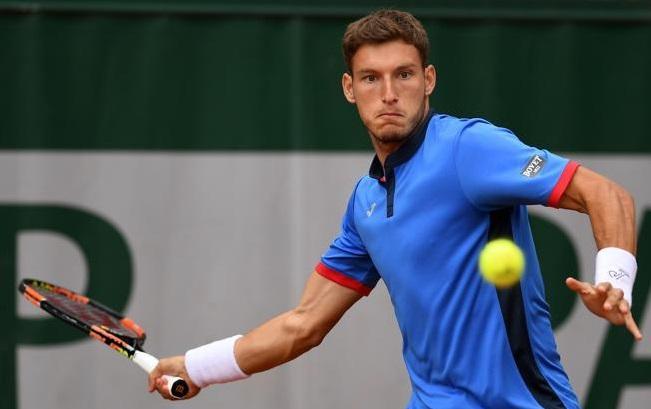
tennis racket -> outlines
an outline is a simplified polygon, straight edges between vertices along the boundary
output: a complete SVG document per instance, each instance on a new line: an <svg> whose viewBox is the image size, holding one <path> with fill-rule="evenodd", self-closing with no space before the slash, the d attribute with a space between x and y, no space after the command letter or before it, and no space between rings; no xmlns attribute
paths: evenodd
<svg viewBox="0 0 651 409"><path fill-rule="evenodd" d="M62 287L39 280L33 279L23 279L18 288L27 300L54 316L82 331L91 337L105 344L122 355L130 359L148 373L152 371L158 364L158 359L151 355L146 353L142 349L146 336L142 328L132 320L89 298ZM170 394L176 398L181 399L189 392L188 384L181 378L169 376L165 376Z"/></svg>

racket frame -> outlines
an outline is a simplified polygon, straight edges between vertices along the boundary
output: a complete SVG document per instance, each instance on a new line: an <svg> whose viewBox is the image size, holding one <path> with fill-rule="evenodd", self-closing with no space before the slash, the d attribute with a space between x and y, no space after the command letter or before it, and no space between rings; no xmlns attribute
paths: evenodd
<svg viewBox="0 0 651 409"><path fill-rule="evenodd" d="M18 289L28 301L55 317L85 333L98 341L103 343L121 355L131 360L149 374L158 364L158 359L144 351L143 347L146 335L143 329L131 319L123 316L110 308L90 298L65 288L41 280L26 278L20 282ZM131 337L118 334L105 326L89 324L72 316L48 301L46 297L38 292L37 288L42 288L48 291L62 295L75 302L92 306L113 317L125 328L134 333L137 337ZM189 390L187 383L181 378L166 375L168 390L171 396L181 400Z"/></svg>

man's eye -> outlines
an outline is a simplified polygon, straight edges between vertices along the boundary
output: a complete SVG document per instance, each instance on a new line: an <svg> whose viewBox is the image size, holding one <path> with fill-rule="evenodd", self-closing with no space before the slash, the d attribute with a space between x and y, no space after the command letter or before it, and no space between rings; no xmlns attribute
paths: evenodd
<svg viewBox="0 0 651 409"><path fill-rule="evenodd" d="M403 71L399 73L399 77L402 79L406 79L411 78L413 74L411 72L407 71Z"/></svg>
<svg viewBox="0 0 651 409"><path fill-rule="evenodd" d="M364 81L370 83L374 82L376 80L376 76L374 75L367 75L362 78L363 80Z"/></svg>

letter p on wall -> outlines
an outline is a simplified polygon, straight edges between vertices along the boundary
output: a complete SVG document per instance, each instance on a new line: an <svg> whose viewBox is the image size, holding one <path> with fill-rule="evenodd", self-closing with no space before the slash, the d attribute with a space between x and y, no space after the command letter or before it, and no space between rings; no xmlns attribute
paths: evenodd
<svg viewBox="0 0 651 409"><path fill-rule="evenodd" d="M101 300L121 312L126 306L131 291L132 279L132 263L129 248L122 234L107 220L86 210L56 205L12 204L0 204L0 320L6 328L0 334L0 373L4 374L0 383L1 408L12 409L17 408L17 380L16 351L18 345L48 345L70 342L85 337L82 333L68 328L53 318L18 318L17 313L17 240L20 233L32 231L46 231L63 235L79 246L87 267L87 287L85 293L91 297ZM37 275L39 272L22 272L27 275Z"/></svg>

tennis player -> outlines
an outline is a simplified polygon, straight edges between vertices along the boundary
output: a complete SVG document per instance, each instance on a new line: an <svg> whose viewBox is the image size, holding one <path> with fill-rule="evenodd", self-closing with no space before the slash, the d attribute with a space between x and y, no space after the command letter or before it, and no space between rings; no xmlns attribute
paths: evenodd
<svg viewBox="0 0 651 409"><path fill-rule="evenodd" d="M341 79L345 98L356 106L375 150L369 173L356 182L343 218L342 228L309 277L299 305L242 336L237 335L186 351L185 355L163 359L149 377L149 388L169 399L161 374L181 376L191 384L190 397L209 385L240 380L291 360L320 344L344 313L383 278L391 297L403 339L403 354L413 391L407 409L444 408L579 408L578 400L563 369L556 348L537 258L529 226L526 205L538 204L578 211L589 216L598 250L594 283L567 278L567 287L578 294L589 311L615 325L625 325L637 341L642 336L630 312L632 288L636 272L635 210L632 196L614 182L566 158L522 143L512 132L481 119L461 119L431 111L428 99L436 85L436 69L428 63L428 36L421 23L410 14L394 10L379 10L349 25L343 37L343 50L348 70ZM510 237L525 251L526 271L520 284L501 291L483 281L477 271L478 253L490 238Z"/></svg>

